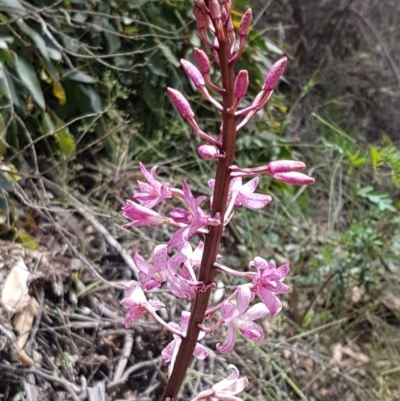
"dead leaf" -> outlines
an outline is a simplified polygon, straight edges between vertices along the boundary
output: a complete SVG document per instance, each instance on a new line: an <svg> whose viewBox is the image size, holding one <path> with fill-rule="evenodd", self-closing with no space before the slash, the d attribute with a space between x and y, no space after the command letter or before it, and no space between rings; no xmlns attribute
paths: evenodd
<svg viewBox="0 0 400 401"><path fill-rule="evenodd" d="M30 276L30 273L23 259L21 258L14 265L7 276L4 283L1 299L1 303L9 310L16 313L24 310L29 303L31 298L29 295L28 284L28 280Z"/></svg>
<svg viewBox="0 0 400 401"><path fill-rule="evenodd" d="M381 298L381 301L388 309L393 310L400 310L400 298L395 295L391 292L385 292Z"/></svg>
<svg viewBox="0 0 400 401"><path fill-rule="evenodd" d="M364 364L364 363L368 363L370 359L368 356L360 352L356 352L349 347L345 346L347 347L342 347L342 352L351 358L355 360Z"/></svg>
<svg viewBox="0 0 400 401"><path fill-rule="evenodd" d="M342 359L342 346L340 343L336 343L331 346L332 354L332 361L337 364L341 364L340 363Z"/></svg>
<svg viewBox="0 0 400 401"><path fill-rule="evenodd" d="M33 324L34 318L37 314L39 309L39 305L34 297L30 297L30 301L26 308L22 311L15 314L12 322L15 330L18 333L17 344L20 349L23 349L26 343Z"/></svg>
<svg viewBox="0 0 400 401"><path fill-rule="evenodd" d="M18 357L21 363L24 367L29 367L33 365L34 365L34 363L33 359L28 356L24 350L20 349L18 349L17 352Z"/></svg>

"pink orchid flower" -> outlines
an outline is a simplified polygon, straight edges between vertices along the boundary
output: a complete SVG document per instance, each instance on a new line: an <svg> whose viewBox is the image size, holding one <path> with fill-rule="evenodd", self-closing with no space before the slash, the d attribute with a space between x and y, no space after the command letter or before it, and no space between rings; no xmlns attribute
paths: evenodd
<svg viewBox="0 0 400 401"><path fill-rule="evenodd" d="M174 339L166 346L162 352L162 357L165 363L170 363L168 369L168 378L172 372L175 362L178 351L182 341L182 336L186 335L187 330L190 317L190 312L183 311L181 315L181 324L180 326L172 322L168 325L181 332L181 336L173 334ZM204 346L198 343L197 343L194 350L193 355L200 360L204 360L209 354L209 350ZM206 333L200 332L198 339L202 339Z"/></svg>
<svg viewBox="0 0 400 401"><path fill-rule="evenodd" d="M234 199L234 206L243 206L249 209L256 210L260 209L266 206L272 200L271 196L255 193L254 192L257 187L259 183L259 179L257 176L245 184L243 186L241 177L236 177L231 180L229 189L228 200L227 199L228 205L232 202L232 199ZM209 187L214 191L215 184L215 180L211 178L208 182Z"/></svg>
<svg viewBox="0 0 400 401"><path fill-rule="evenodd" d="M189 211L179 208L171 212L171 217L174 218L180 217L177 222L185 222L189 225L180 229L172 236L168 244L168 248L178 247L178 249L182 249L188 241L188 239L200 229L209 225L219 225L220 223L219 216L215 216L214 218L207 216L200 207L200 204L208 197L202 196L195 198L189 188L185 180L182 185L183 189L184 199L188 207Z"/></svg>
<svg viewBox="0 0 400 401"><path fill-rule="evenodd" d="M156 247L153 252L152 263L146 261L137 251L134 256L134 261L139 270L139 278L140 282L145 289L149 291L155 288L160 288L163 282L167 282L168 286L172 293L178 297L192 299L196 292L198 285L196 278L187 268L185 265L181 266L188 258L184 255L179 253L168 259L168 248L167 244L161 244Z"/></svg>
<svg viewBox="0 0 400 401"><path fill-rule="evenodd" d="M238 287L238 293L236 305L229 301L225 301L222 303L221 310L222 318L228 326L226 339L223 344L217 344L216 349L220 352L224 354L231 352L236 342L236 330L239 330L244 337L254 342L258 342L261 340L263 333L263 329L258 324L254 323L254 320L264 317L269 313L268 308L262 303L257 304L248 309L250 303L254 297L249 286L243 285Z"/></svg>
<svg viewBox="0 0 400 401"><path fill-rule="evenodd" d="M204 243L200 240L197 246L193 251L191 244L188 241L185 245L181 250L181 253L186 256L185 267L186 265L189 269L193 269L193 267L200 267L201 262L204 248Z"/></svg>
<svg viewBox="0 0 400 401"><path fill-rule="evenodd" d="M130 200L127 200L125 205L122 209L122 213L124 217L129 219L133 221L124 225L123 224L123 228L134 226L138 227L141 226L151 226L163 224L166 219L158 213L144 206L138 204Z"/></svg>
<svg viewBox="0 0 400 401"><path fill-rule="evenodd" d="M140 282L145 289L149 291L155 288L160 288L163 282L167 280L168 273L167 272L167 266L168 260L167 247L166 243L155 247L153 254L152 263L148 262L136 251L133 259L136 265L139 270L139 278Z"/></svg>
<svg viewBox="0 0 400 401"><path fill-rule="evenodd" d="M232 373L225 379L213 385L211 389L203 391L196 396L192 401L199 401L207 398L212 397L216 398L221 401L243 401L241 398L234 396L244 390L248 383L248 379L245 377L240 377L239 370L232 364L227 367L232 370Z"/></svg>
<svg viewBox="0 0 400 401"><path fill-rule="evenodd" d="M121 300L121 304L129 309L125 317L124 323L126 328L129 328L130 324L134 322L143 318L145 313L148 312L152 315L156 315L155 311L160 310L166 306L161 302L153 300L147 300L147 299L138 282L132 281L125 284L128 297Z"/></svg>
<svg viewBox="0 0 400 401"><path fill-rule="evenodd" d="M151 209L165 199L172 197L172 192L170 188L162 183L156 179L156 171L158 166L152 167L150 174L146 169L142 163L139 163L139 167L144 177L147 181L147 183L139 181L137 183L139 188L141 192L133 196L133 199L137 200L141 205L150 209Z"/></svg>
<svg viewBox="0 0 400 401"><path fill-rule="evenodd" d="M167 280L169 288L173 294L181 298L187 297L191 301L196 293L197 288L201 287L194 274L192 269L188 269L188 267L183 264L186 261L187 257L180 253L175 255L169 260L168 265L167 271L168 275Z"/></svg>
<svg viewBox="0 0 400 401"><path fill-rule="evenodd" d="M254 260L249 263L249 267L256 266L257 272L253 280L253 291L259 296L270 312L271 317L273 317L279 313L282 308L282 304L278 297L274 294L290 293L291 289L290 287L282 283L282 282L289 272L290 268L289 264L285 264L277 268L276 263L272 260L269 262L260 257L255 257Z"/></svg>

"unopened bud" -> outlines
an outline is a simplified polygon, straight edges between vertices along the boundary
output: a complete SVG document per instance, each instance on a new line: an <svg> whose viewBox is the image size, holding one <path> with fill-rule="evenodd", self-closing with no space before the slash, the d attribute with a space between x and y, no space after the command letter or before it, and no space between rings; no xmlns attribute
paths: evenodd
<svg viewBox="0 0 400 401"><path fill-rule="evenodd" d="M167 92L171 100L181 114L185 119L189 119L195 116L191 108L189 103L182 93L177 90L171 88L167 88Z"/></svg>
<svg viewBox="0 0 400 401"><path fill-rule="evenodd" d="M181 59L180 61L184 70L187 75L192 81L194 85L198 88L202 86L205 86L205 82L203 77L199 70L191 63L187 60Z"/></svg>
<svg viewBox="0 0 400 401"><path fill-rule="evenodd" d="M226 29L229 34L231 32L235 30L234 29L232 18L229 16L226 23Z"/></svg>
<svg viewBox="0 0 400 401"><path fill-rule="evenodd" d="M273 65L269 71L266 77L263 87L262 86L263 91L273 91L279 79L283 73L287 63L287 58L283 57L275 63Z"/></svg>
<svg viewBox="0 0 400 401"><path fill-rule="evenodd" d="M252 10L250 9L248 9L243 15L240 21L239 28L239 36L242 37L247 37L249 32L250 27L252 22Z"/></svg>
<svg viewBox="0 0 400 401"><path fill-rule="evenodd" d="M221 11L221 19L224 24L225 24L226 20L227 20L228 16L227 12L225 8L222 8Z"/></svg>
<svg viewBox="0 0 400 401"><path fill-rule="evenodd" d="M204 75L209 74L211 68L209 59L206 53L202 50L198 48L194 48L194 56L201 72Z"/></svg>
<svg viewBox="0 0 400 401"><path fill-rule="evenodd" d="M286 160L280 160L276 161L273 161L267 164L266 169L270 174L276 174L290 172L294 172L304 170L306 167L305 163L301 162L302 161Z"/></svg>
<svg viewBox="0 0 400 401"><path fill-rule="evenodd" d="M315 179L304 174L297 172L287 172L285 173L278 173L273 175L274 178L285 183L293 185L307 185L315 183Z"/></svg>
<svg viewBox="0 0 400 401"><path fill-rule="evenodd" d="M248 70L241 70L237 75L235 80L234 87L234 93L235 97L240 99L244 97L246 94L248 88L249 82Z"/></svg>
<svg viewBox="0 0 400 401"><path fill-rule="evenodd" d="M209 0L209 8L211 17L213 20L217 20L221 19L221 9L218 0Z"/></svg>
<svg viewBox="0 0 400 401"><path fill-rule="evenodd" d="M200 157L205 160L211 160L217 158L218 158L219 152L217 148L215 146L211 145L202 145L198 147L197 151Z"/></svg>
<svg viewBox="0 0 400 401"><path fill-rule="evenodd" d="M208 22L206 14L203 11L197 4L195 4L193 10L194 15L196 20L197 26L199 30L206 29L208 26Z"/></svg>

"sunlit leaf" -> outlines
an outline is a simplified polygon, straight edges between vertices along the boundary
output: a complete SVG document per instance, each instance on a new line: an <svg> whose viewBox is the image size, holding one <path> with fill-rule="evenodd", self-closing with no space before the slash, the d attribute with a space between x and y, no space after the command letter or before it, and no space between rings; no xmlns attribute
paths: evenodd
<svg viewBox="0 0 400 401"><path fill-rule="evenodd" d="M66 96L65 91L63 87L59 81L55 80L54 79L52 86L52 92L54 96L58 99L60 105L64 105L66 102Z"/></svg>
<svg viewBox="0 0 400 401"><path fill-rule="evenodd" d="M67 157L70 157L74 155L76 150L76 146L74 138L70 132L64 121L61 120L57 115L53 114L53 120L55 124L56 131L55 136L57 140L60 149L63 155Z"/></svg>
<svg viewBox="0 0 400 401"><path fill-rule="evenodd" d="M38 249L40 245L39 244L34 238L27 233L23 231L19 231L21 232L18 232L17 239L23 246L29 249Z"/></svg>
<svg viewBox="0 0 400 401"><path fill-rule="evenodd" d="M43 134L48 135L49 135L55 132L55 125L50 114L49 114L45 112L42 115L41 126Z"/></svg>

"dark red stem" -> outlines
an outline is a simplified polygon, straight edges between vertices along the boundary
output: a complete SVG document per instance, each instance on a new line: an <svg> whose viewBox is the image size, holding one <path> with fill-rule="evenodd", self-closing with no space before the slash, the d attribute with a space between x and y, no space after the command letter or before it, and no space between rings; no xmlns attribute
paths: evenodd
<svg viewBox="0 0 400 401"><path fill-rule="evenodd" d="M218 160L212 213L213 217L219 211L223 222L227 202L230 180L230 173L229 168L233 163L236 141L236 121L235 116L227 111L232 105L234 101L234 74L233 67L229 62L229 43L225 40L219 44L219 57L222 80L223 94L223 117L222 150L227 157ZM190 320L186 336L182 341L172 373L161 401L175 401L178 393L191 360L198 337L200 331L198 327L203 321L209 302L211 288L205 292L197 292L192 307ZM198 280L207 284L213 283L215 270L214 266L224 226L219 226L211 226L205 240L204 250Z"/></svg>

